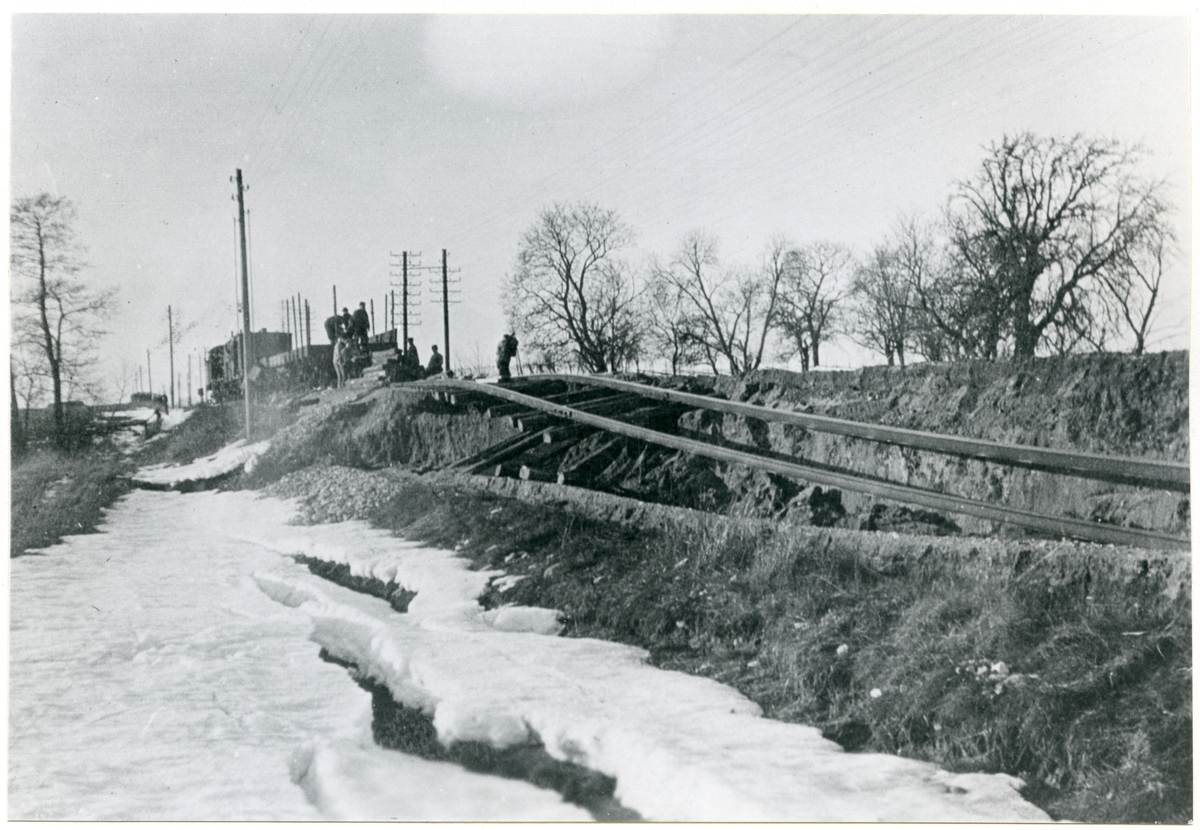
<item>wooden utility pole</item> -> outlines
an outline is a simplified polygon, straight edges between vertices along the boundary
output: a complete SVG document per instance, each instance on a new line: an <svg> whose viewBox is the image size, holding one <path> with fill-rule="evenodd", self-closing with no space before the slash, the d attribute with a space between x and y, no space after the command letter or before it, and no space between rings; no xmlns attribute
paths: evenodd
<svg viewBox="0 0 1200 830"><path fill-rule="evenodd" d="M338 315L336 285L335 283L332 288L333 288L333 314Z"/></svg>
<svg viewBox="0 0 1200 830"><path fill-rule="evenodd" d="M370 316L371 332L373 335L376 331L375 320L375 313L373 299L372 297L369 301L370 305Z"/></svg>
<svg viewBox="0 0 1200 830"><path fill-rule="evenodd" d="M249 374L251 366L251 329L249 305L249 292L245 216L242 171L239 167L236 172L239 235L241 259L242 310L243 324L242 362L245 411L245 424L246 440L250 440L252 430L250 384Z"/></svg>
<svg viewBox="0 0 1200 830"><path fill-rule="evenodd" d="M175 381L173 362L173 346L174 342L172 312L170 304L168 307L169 349L169 363L170 385L171 392L169 404L172 408L176 408Z"/></svg>
<svg viewBox="0 0 1200 830"><path fill-rule="evenodd" d="M443 301L444 331L444 370L448 377L450 370L450 337L449 314L448 285L447 253L446 249L442 249L442 279Z"/></svg>
<svg viewBox="0 0 1200 830"><path fill-rule="evenodd" d="M150 354L150 350L147 348L147 390L152 396L153 392L151 369Z"/></svg>
<svg viewBox="0 0 1200 830"><path fill-rule="evenodd" d="M192 356L189 352L188 359L187 382L187 405L190 409L193 405L192 396L192 373L191 369L192 365Z"/></svg>
<svg viewBox="0 0 1200 830"><path fill-rule="evenodd" d="M408 251L402 252L402 318L403 332L401 349L406 351L408 342Z"/></svg>
<svg viewBox="0 0 1200 830"><path fill-rule="evenodd" d="M309 303L305 299L304 304L305 334L305 345L311 347L311 317Z"/></svg>

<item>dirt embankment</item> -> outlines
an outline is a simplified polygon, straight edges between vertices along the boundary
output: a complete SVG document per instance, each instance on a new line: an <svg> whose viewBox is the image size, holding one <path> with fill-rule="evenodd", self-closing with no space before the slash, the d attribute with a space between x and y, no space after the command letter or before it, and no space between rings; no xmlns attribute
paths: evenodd
<svg viewBox="0 0 1200 830"><path fill-rule="evenodd" d="M996 441L1101 454L1186 462L1188 458L1188 357L1186 351L1139 356L1098 354L1041 359L1027 365L981 362L919 365L902 369L876 366L856 371L800 374L772 370L755 373L743 379L721 378L716 391L734 400L855 420ZM779 424L759 424L731 416L707 418L702 427L733 440L913 485L1025 509L1183 535L1188 531L1190 507L1188 495L1116 485L813 432ZM883 529L896 514L865 496L843 493L843 503L850 515L866 517L865 527ZM973 532L990 532L990 522L953 517L956 523ZM736 489L735 501L762 502L752 483Z"/></svg>
<svg viewBox="0 0 1200 830"><path fill-rule="evenodd" d="M690 380L693 390L712 389L730 399L851 419L1001 441L1108 454L1186 461L1188 450L1187 354L1179 352L1142 356L1090 355L1038 360L1027 366L975 362L823 373L756 372L743 379ZM732 444L789 455L911 485L1018 508L1182 535L1189 531L1190 501L1186 494L1131 487L960 458L707 411L693 411L679 417L678 431L715 437ZM869 496L819 486L597 432L560 456L563 467L594 452L585 487L651 502L742 516L780 519L826 527L934 534L994 534L992 522L880 502ZM317 461L363 467L401 464L412 469L435 469L466 457L517 433L507 419L488 419L476 410L451 408L399 387L363 389L300 410L297 422L279 437L267 458L265 471L275 476Z"/></svg>

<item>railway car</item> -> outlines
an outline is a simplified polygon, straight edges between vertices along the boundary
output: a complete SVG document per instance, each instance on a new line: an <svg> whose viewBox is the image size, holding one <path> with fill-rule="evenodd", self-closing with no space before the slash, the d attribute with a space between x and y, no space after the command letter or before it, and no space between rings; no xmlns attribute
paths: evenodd
<svg viewBox="0 0 1200 830"><path fill-rule="evenodd" d="M208 392L211 399L217 402L240 398L242 393L242 354L243 334L237 333L227 342L210 350L207 358L209 379ZM250 353L254 361L250 371L251 384L261 385L260 380L267 380L262 377L268 359L291 350L292 334L284 332L270 332L265 329L250 334L251 349Z"/></svg>

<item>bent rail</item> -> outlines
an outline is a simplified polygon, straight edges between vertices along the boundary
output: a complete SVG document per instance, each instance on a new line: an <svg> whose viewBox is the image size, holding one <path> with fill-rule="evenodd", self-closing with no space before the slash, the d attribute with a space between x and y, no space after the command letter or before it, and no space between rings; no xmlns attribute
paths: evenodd
<svg viewBox="0 0 1200 830"><path fill-rule="evenodd" d="M1077 452L1004 443L847 420L833 417L770 408L600 376L563 374L526 375L532 381L556 381L597 386L640 394L646 397L768 421L790 424L812 430L896 445L1105 481L1190 492L1190 469L1188 464Z"/></svg>
<svg viewBox="0 0 1200 830"><path fill-rule="evenodd" d="M1073 519L1048 516L1014 508L1004 507L914 487L762 456L668 433L585 412L504 387L462 380L439 379L415 384L433 390L450 389L482 393L540 410L565 420L588 425L616 434L722 461L742 464L789 477L863 493L900 502L1007 523L1052 534L1095 542L1172 550L1190 550L1190 541L1165 534ZM547 379L576 379L571 375L537 376Z"/></svg>

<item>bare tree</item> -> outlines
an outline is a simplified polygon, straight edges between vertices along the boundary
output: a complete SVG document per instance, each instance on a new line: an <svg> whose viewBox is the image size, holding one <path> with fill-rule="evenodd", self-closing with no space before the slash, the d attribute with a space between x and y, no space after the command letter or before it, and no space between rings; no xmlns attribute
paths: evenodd
<svg viewBox="0 0 1200 830"><path fill-rule="evenodd" d="M1126 264L1130 252L1163 227L1168 206L1160 197L1161 183L1143 180L1134 173L1142 154L1138 148L1126 149L1115 141L1074 137L1066 141L1023 133L993 145L974 180L960 182L949 212L952 242L963 262L989 295L987 301L1004 309L1015 358L1031 358L1047 333L1058 327L1058 341L1069 342L1071 328L1078 340L1095 340L1094 334L1078 330L1097 321L1086 295L1102 290L1107 279Z"/></svg>
<svg viewBox="0 0 1200 830"><path fill-rule="evenodd" d="M48 372L36 349L36 343L32 344L18 339L14 344L11 354L11 362L10 369L12 374L14 394L23 402L22 418L27 436L30 430L30 410L44 402L49 395Z"/></svg>
<svg viewBox="0 0 1200 830"><path fill-rule="evenodd" d="M931 362L969 358L995 359L1002 354L1008 322L1008 313L999 279L979 262L968 259L943 237L939 237L932 226L911 218L901 218L892 231L898 260L911 289L913 320L913 350Z"/></svg>
<svg viewBox="0 0 1200 830"><path fill-rule="evenodd" d="M649 305L646 323L648 344L654 355L665 355L670 365L672 374L678 374L682 367L694 365L704 360L705 354L696 335L701 327L698 321L689 315L683 299L670 280L665 278L663 265L653 258L649 267L649 278L645 296Z"/></svg>
<svg viewBox="0 0 1200 830"><path fill-rule="evenodd" d="M513 329L550 360L570 360L588 371L604 372L621 367L636 353L641 335L637 303L638 293L619 254L633 239L632 231L613 212L592 204L556 205L541 211L536 222L522 235L515 269L506 280L504 288L505 309Z"/></svg>
<svg viewBox="0 0 1200 830"><path fill-rule="evenodd" d="M65 441L64 391L89 385L86 374L94 362L96 340L103 332L100 325L110 310L115 291L97 291L78 278L82 265L74 235L75 208L69 200L44 194L35 197L19 199L13 203L10 212L10 261L13 280L14 350L38 355L38 360L30 364L44 367L52 399L55 440L61 444Z"/></svg>
<svg viewBox="0 0 1200 830"><path fill-rule="evenodd" d="M837 325L836 309L846 295L855 264L853 254L846 246L831 241L821 241L787 252L779 326L790 342L785 357L800 356L803 371L820 364L820 345L831 340Z"/></svg>
<svg viewBox="0 0 1200 830"><path fill-rule="evenodd" d="M1165 265L1174 256L1176 240L1173 232L1164 225L1150 229L1136 244L1128 247L1116 268L1105 274L1104 280L1110 299L1106 307L1119 326L1128 330L1134 339L1133 354L1144 354L1148 333L1159 309L1158 304L1160 287Z"/></svg>
<svg viewBox="0 0 1200 830"><path fill-rule="evenodd" d="M12 361L10 356L10 393L11 397L10 410L10 454L13 459L18 459L25 453L27 446L27 419L21 419L16 391L16 376Z"/></svg>
<svg viewBox="0 0 1200 830"><path fill-rule="evenodd" d="M651 268L651 290L662 298L662 306L674 314L667 325L674 330L681 344L701 355L715 374L720 374L720 360L724 358L729 372L736 375L759 368L765 356L768 339L778 317L786 241L780 238L771 241L761 267L755 271L722 268L717 252L718 242L715 236L702 230L694 230L684 235L671 261L665 265L654 261Z"/></svg>
<svg viewBox="0 0 1200 830"><path fill-rule="evenodd" d="M900 254L893 246L881 245L875 248L864 262L857 268L851 291L854 301L851 316L850 333L863 345L884 355L889 366L898 364L904 368L906 348L911 338L911 298L912 286L902 267Z"/></svg>

